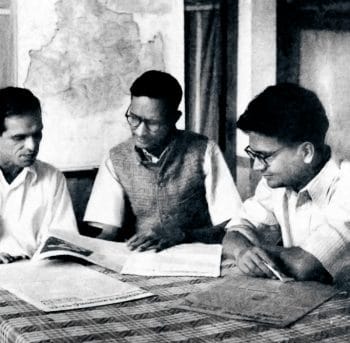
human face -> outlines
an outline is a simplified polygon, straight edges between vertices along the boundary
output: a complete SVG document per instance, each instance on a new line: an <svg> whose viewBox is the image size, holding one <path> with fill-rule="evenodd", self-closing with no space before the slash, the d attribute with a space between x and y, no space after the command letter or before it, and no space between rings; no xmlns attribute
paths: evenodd
<svg viewBox="0 0 350 343"><path fill-rule="evenodd" d="M170 110L164 100L151 98L144 96L137 97L133 96L131 100L131 104L127 113L127 116L132 116L139 119L138 125L131 125L129 121L129 125L131 130L135 145L139 148L145 149L151 153L161 152L167 145L169 136L174 127L176 120L173 120L174 116L171 116Z"/></svg>
<svg viewBox="0 0 350 343"><path fill-rule="evenodd" d="M266 180L268 185L272 188L285 187L290 187L294 189L299 189L304 182L306 170L305 171L306 166L304 162L304 157L300 149L298 144L292 145L283 144L275 138L263 135L253 132L249 132L249 148L264 158L265 162L260 158L255 158L253 162L253 169L259 171Z"/></svg>
<svg viewBox="0 0 350 343"><path fill-rule="evenodd" d="M22 115L17 115L6 117L4 121L4 125L5 129L0 136L0 165L4 168L23 168L32 165L36 159L39 149L40 142L42 137L42 131L43 127L41 115L26 114Z"/></svg>

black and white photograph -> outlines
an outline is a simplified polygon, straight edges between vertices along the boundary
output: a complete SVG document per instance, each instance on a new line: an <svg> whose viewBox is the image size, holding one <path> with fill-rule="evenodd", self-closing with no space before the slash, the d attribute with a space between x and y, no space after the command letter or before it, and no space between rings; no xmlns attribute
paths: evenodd
<svg viewBox="0 0 350 343"><path fill-rule="evenodd" d="M350 341L350 138L350 0L0 0L0 343L61 343L65 342L178 343L192 342L260 343L305 342L344 343Z"/></svg>

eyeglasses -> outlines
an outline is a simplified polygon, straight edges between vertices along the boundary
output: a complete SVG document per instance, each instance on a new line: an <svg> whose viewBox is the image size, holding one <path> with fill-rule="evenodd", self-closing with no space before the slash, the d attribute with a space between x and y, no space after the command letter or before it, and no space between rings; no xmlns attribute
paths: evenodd
<svg viewBox="0 0 350 343"><path fill-rule="evenodd" d="M256 159L266 167L271 163L271 158L275 156L279 152L286 147L281 147L281 148L274 151L270 153L265 153L257 152L250 148L250 146L245 147L245 151L249 157L250 158L254 161Z"/></svg>
<svg viewBox="0 0 350 343"><path fill-rule="evenodd" d="M142 118L131 112L130 111L130 107L129 107L125 114L125 116L129 124L132 128L137 128L142 122L144 123L147 130L151 132L155 132L159 130L162 125L164 125L164 122L162 121L150 120Z"/></svg>

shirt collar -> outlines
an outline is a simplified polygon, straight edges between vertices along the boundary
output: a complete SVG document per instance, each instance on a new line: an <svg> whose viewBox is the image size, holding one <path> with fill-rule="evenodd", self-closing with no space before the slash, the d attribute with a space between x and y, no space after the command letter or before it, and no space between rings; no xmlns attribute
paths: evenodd
<svg viewBox="0 0 350 343"><path fill-rule="evenodd" d="M316 176L303 188L299 191L299 195L307 193L311 200L315 202L322 202L327 195L330 187L338 176L340 171L338 163L334 159L330 159L324 166Z"/></svg>
<svg viewBox="0 0 350 343"><path fill-rule="evenodd" d="M32 175L32 182L34 183L37 179L38 175L37 170L37 165L36 160L31 166L23 168L28 170L28 172L27 173Z"/></svg>
<svg viewBox="0 0 350 343"><path fill-rule="evenodd" d="M9 186L11 188L16 187L24 182L29 175L31 178L31 180L30 180L32 183L36 181L37 177L36 161L35 163L30 166L26 167L24 167ZM5 181L5 178L2 171L0 169L0 172L4 181Z"/></svg>
<svg viewBox="0 0 350 343"><path fill-rule="evenodd" d="M134 149L136 153L136 157L139 163L146 164L156 164L167 155L167 154L173 145L177 138L178 134L178 130L177 129L174 133L173 138L168 145L163 151L159 157L157 157L152 154L145 149L139 148L135 146Z"/></svg>

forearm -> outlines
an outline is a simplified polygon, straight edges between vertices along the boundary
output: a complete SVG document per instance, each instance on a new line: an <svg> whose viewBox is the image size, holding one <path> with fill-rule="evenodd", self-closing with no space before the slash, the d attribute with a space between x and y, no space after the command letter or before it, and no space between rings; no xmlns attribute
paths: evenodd
<svg viewBox="0 0 350 343"><path fill-rule="evenodd" d="M233 258L235 261L242 251L250 247L253 247L254 245L251 241L238 231L228 231L224 237L223 240L223 256L227 258Z"/></svg>
<svg viewBox="0 0 350 343"><path fill-rule="evenodd" d="M302 281L311 280L318 281L326 283L330 283L332 280L331 276L323 266L319 260L315 257L301 248L297 247L286 248L277 246L261 246L261 248L268 252L271 257L272 257L283 273L296 279Z"/></svg>
<svg viewBox="0 0 350 343"><path fill-rule="evenodd" d="M222 243L223 239L224 236L226 231L224 226L211 226L209 227L195 228L187 231L186 233L185 242L191 243L192 242L198 242L210 244L218 244Z"/></svg>
<svg viewBox="0 0 350 343"><path fill-rule="evenodd" d="M109 225L91 222L90 222L86 224L86 225L88 229L87 230L85 226L86 233L87 232L91 233L87 235L91 236L90 235L100 239L109 240L113 241L116 240L118 233L121 229L121 228ZM90 234L93 233L93 235Z"/></svg>

